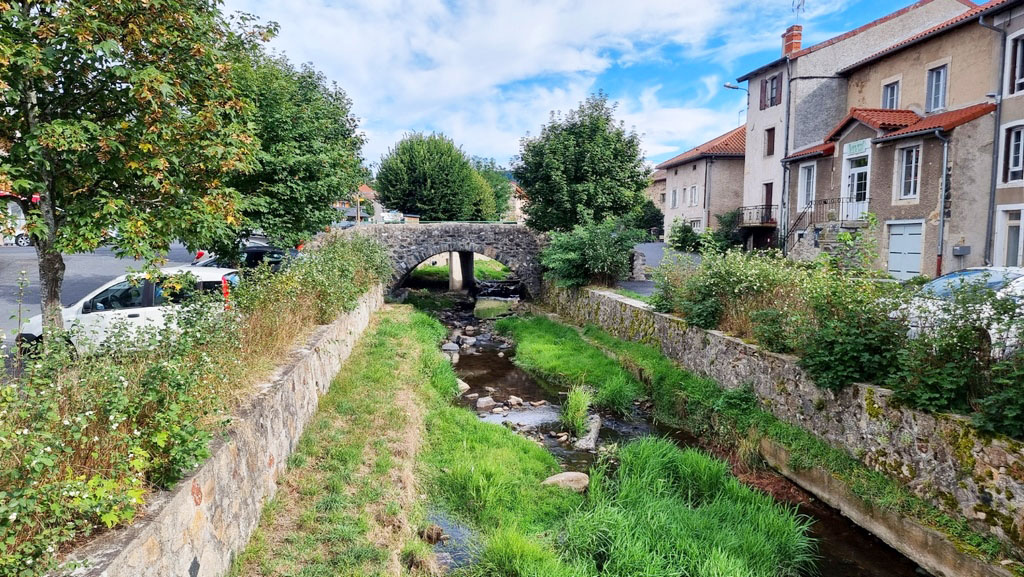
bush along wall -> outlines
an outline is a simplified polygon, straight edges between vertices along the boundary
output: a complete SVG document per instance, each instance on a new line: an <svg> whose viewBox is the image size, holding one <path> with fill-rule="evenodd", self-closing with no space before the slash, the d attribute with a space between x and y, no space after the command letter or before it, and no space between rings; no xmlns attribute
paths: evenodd
<svg viewBox="0 0 1024 577"><path fill-rule="evenodd" d="M745 393L762 412L779 421L778 436L798 461L790 464L795 468L820 467L863 488L856 491L876 506L887 507L948 533L958 545L988 559L998 556L1001 547L1019 559L1024 548L1024 444L1007 437L980 432L967 418L954 415L924 413L894 403L892 390L861 383L839 389L820 388L793 356L770 352L721 332L688 326L684 320L633 304L612 292L592 289L569 290L549 287L545 298L554 312L578 325L596 325L617 338L648 345L689 370L710 379L705 386L683 392L669 410L705 423L711 414L726 414L737 405L731 395L721 399L714 382L741 397ZM645 370L653 359L640 361ZM865 467L861 472L854 466L858 461ZM750 421L740 420L740 430ZM842 450L830 454L830 446Z"/></svg>
<svg viewBox="0 0 1024 577"><path fill-rule="evenodd" d="M297 339L355 307L363 295L391 275L384 249L367 239L335 240L276 274L261 269L241 281L227 309L218 298L199 296L169 310L171 321L161 328L132 333L120 328L92 354L71 355L64 334L53 330L45 335L46 344L35 357L19 359L21 371L0 371L0 461L0 576L32 577L54 568L58 557L100 527L110 528L132 522L152 491L169 488L210 455L210 442L244 400L251 397L254 384L267 375L288 353Z"/></svg>

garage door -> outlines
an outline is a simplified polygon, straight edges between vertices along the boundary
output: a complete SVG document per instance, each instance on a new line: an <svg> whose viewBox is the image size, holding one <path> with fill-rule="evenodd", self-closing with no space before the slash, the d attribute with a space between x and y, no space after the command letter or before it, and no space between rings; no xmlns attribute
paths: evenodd
<svg viewBox="0 0 1024 577"><path fill-rule="evenodd" d="M901 280L909 279L922 273L921 272L922 223L896 224L889 225L889 237L888 272L894 277Z"/></svg>

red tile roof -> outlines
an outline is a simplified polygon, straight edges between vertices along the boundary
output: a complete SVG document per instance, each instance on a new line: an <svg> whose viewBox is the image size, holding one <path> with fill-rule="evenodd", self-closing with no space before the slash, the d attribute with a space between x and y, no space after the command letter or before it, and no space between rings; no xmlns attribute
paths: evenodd
<svg viewBox="0 0 1024 577"><path fill-rule="evenodd" d="M947 132L956 127L981 117L992 112L996 109L996 105L992 103L982 103L959 109L937 114L923 118L911 125L876 139L876 141L884 141L932 132L938 129Z"/></svg>
<svg viewBox="0 0 1024 577"><path fill-rule="evenodd" d="M852 108L844 119L840 121L825 139L825 141L836 140L849 123L855 120L859 121L877 130L887 130L902 129L919 121L921 117L911 110L889 109Z"/></svg>
<svg viewBox="0 0 1024 577"><path fill-rule="evenodd" d="M656 170L652 173L651 177L653 181L666 180L667 176L667 171L662 169Z"/></svg>
<svg viewBox="0 0 1024 577"><path fill-rule="evenodd" d="M722 135L657 165L656 169L665 169L705 157L743 157L745 149L745 138L746 134L745 125L741 126Z"/></svg>
<svg viewBox="0 0 1024 577"><path fill-rule="evenodd" d="M364 198L375 199L377 192L365 183L364 184L360 184L357 190L358 194Z"/></svg>
<svg viewBox="0 0 1024 577"><path fill-rule="evenodd" d="M824 41L800 50L790 55L789 59L795 59L848 39L874 27L905 14L915 9L925 6L935 0L920 0L914 3L859 27ZM743 82L776 64L786 60L785 55L783 57L744 75L737 79L738 82ZM977 5L969 0L958 0L962 4L968 8L967 12L973 11Z"/></svg>
<svg viewBox="0 0 1024 577"><path fill-rule="evenodd" d="M911 36L840 71L839 74L845 74L853 71L884 56L897 52L930 37L969 23L983 14L1003 8L1011 4L1020 2L1020 0L992 0L980 5L971 5L971 9L940 24Z"/></svg>
<svg viewBox="0 0 1024 577"><path fill-rule="evenodd" d="M784 158L783 161L789 161L814 157L819 156L831 156L834 152L835 146L834 142L826 142L794 153Z"/></svg>

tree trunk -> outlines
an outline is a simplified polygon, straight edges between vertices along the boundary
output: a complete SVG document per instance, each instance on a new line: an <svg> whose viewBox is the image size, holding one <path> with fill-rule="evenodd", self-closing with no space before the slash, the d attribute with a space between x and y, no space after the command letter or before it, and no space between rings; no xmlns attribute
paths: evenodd
<svg viewBox="0 0 1024 577"><path fill-rule="evenodd" d="M43 327L54 327L63 328L61 294L65 271L65 265L62 254L53 247L52 238L35 238L36 244L39 271L40 291L40 302L43 318Z"/></svg>

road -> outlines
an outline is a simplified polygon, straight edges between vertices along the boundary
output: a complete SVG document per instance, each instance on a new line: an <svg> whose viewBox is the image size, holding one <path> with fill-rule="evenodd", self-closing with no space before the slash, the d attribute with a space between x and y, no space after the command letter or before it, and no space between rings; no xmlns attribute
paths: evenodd
<svg viewBox="0 0 1024 577"><path fill-rule="evenodd" d="M39 296L38 269L35 248L21 248L10 246L0 246L0 329L3 333L4 340L9 346L13 341L13 336L18 327L19 297L18 279L24 270L29 281L22 301L22 317L26 319L39 313ZM76 302L101 285L115 277L125 273L129 269L140 269L143 263L132 259L117 259L109 249L103 248L93 253L70 255L65 255L66 270L62 299L65 306ZM180 244L172 245L168 258L168 266L186 264L192 262L192 255Z"/></svg>

